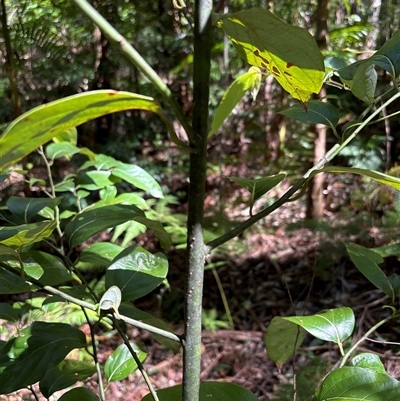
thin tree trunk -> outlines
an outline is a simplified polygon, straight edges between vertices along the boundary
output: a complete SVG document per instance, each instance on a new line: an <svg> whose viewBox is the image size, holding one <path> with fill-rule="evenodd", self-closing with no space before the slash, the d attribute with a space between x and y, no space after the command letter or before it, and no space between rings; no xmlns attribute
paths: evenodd
<svg viewBox="0 0 400 401"><path fill-rule="evenodd" d="M195 0L194 18L195 22L194 31L193 91L193 111L192 124L194 135L191 145L196 151L190 155L190 170L189 175L190 181L188 207L188 236L187 243L188 257L185 311L185 322L183 366L183 401L197 401L199 397L201 350L201 320L203 289L204 268L206 252L203 236L203 222L207 153L209 91L211 48L212 39L211 34L211 22L212 0Z"/></svg>

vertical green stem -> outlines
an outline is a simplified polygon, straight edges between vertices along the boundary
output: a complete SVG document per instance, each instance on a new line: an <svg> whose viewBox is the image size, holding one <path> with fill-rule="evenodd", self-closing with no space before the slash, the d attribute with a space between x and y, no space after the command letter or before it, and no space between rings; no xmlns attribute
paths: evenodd
<svg viewBox="0 0 400 401"><path fill-rule="evenodd" d="M203 221L205 186L206 176L208 121L209 89L211 50L211 22L212 0L196 0L194 15L195 24L194 31L193 96L194 100L192 124L194 135L191 145L197 152L190 154L190 170L189 174L190 184L188 206L188 238L187 243L188 255L186 301L185 306L185 335L183 385L183 392L182 397L183 401L197 401L199 397L201 350L201 319L204 269L206 250L203 237Z"/></svg>

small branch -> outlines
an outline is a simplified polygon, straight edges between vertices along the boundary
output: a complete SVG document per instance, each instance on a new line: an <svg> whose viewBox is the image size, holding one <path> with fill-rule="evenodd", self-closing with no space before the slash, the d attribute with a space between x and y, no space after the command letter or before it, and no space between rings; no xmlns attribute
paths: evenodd
<svg viewBox="0 0 400 401"><path fill-rule="evenodd" d="M159 76L143 58L112 25L85 0L73 0L75 3L88 18L103 31L106 37L113 42L119 45L121 50L131 63L139 69L149 80L158 91L167 101L190 139L194 137L193 129L186 118L181 108L168 87Z"/></svg>

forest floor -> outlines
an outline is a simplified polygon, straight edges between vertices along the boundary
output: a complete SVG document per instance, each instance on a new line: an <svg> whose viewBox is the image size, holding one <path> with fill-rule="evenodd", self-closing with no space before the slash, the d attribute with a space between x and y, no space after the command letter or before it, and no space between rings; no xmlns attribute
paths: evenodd
<svg viewBox="0 0 400 401"><path fill-rule="evenodd" d="M268 359L264 344L265 329L274 316L307 315L326 309L345 306L351 307L356 316L356 328L347 345L356 341L371 327L391 312L381 307L391 301L361 275L347 257L344 243L351 241L377 247L399 232L376 227L361 215L350 215L343 212L327 212L322 223L304 222L304 204L295 201L280 209L243 236L230 242L220 253L214 255L205 273L204 298L203 308L209 318L204 321L201 380L231 382L239 384L254 392L260 401L270 400L289 401L295 400L293 378L297 374L296 393L298 401L308 400L320 381L340 358L336 344L316 341L309 336L293 358L279 367ZM170 266L169 277L170 290L153 294L142 299L135 305L172 323L171 328L178 334L182 333L184 282L184 253L176 250L169 254ZM179 384L182 380L182 354L176 354L157 343L148 333L129 327L128 334L131 340L142 345L148 356L144 365L155 388L159 389ZM375 352L382 360L389 374L400 380L400 322L393 321L383 326L361 345L358 352ZM149 392L138 370L122 381L105 384L107 401L138 401ZM121 341L117 336L109 337L98 331L99 361L103 362ZM1 401L36 400L27 389L11 395L0 396ZM388 257L382 267L387 275L400 272L400 260ZM217 284L219 278L235 327L229 327L221 291ZM82 384L97 392L98 385L95 377Z"/></svg>

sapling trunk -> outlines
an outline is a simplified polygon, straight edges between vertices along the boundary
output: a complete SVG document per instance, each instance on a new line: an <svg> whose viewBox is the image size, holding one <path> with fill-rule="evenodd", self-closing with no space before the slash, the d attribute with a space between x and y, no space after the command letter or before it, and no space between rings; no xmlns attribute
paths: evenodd
<svg viewBox="0 0 400 401"><path fill-rule="evenodd" d="M203 287L204 267L206 252L203 236L203 220L205 185L206 177L208 121L210 67L211 53L211 20L212 2L208 0L195 0L194 18L195 22L194 29L193 91L193 108L192 127L195 135L190 144L196 151L190 155L190 169L189 176L190 182L188 208L188 232L187 249L188 255L185 312L185 334L183 384L183 392L182 397L183 401L195 401L199 399L201 348L201 320Z"/></svg>

